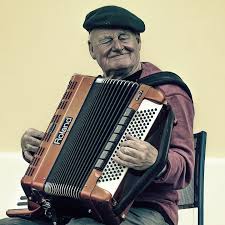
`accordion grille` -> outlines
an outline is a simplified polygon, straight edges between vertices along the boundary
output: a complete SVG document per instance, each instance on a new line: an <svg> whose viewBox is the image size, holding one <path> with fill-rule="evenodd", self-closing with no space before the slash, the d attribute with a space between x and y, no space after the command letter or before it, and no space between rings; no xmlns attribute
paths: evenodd
<svg viewBox="0 0 225 225"><path fill-rule="evenodd" d="M44 192L54 195L69 197L80 199L80 193L84 186L89 175L95 167L95 164L113 132L118 122L127 108L138 88L139 84L122 80L104 79L98 78L93 84L74 124L50 173L46 181Z"/></svg>

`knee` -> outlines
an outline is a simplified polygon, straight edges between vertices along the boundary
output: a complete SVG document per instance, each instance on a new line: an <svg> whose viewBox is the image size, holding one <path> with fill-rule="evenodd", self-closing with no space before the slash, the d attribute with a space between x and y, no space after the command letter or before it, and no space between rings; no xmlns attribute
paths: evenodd
<svg viewBox="0 0 225 225"><path fill-rule="evenodd" d="M17 218L5 218L0 220L0 225L9 225L20 224L15 222L17 221L18 222Z"/></svg>
<svg viewBox="0 0 225 225"><path fill-rule="evenodd" d="M24 219L15 217L16 218L5 218L0 220L0 225L25 225L29 223L26 223Z"/></svg>

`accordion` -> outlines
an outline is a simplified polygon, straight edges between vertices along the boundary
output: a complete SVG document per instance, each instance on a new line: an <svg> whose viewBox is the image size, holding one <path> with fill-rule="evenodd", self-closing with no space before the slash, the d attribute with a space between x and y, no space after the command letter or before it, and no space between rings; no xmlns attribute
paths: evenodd
<svg viewBox="0 0 225 225"><path fill-rule="evenodd" d="M65 218L89 216L105 224L117 225L125 218L129 208L137 195L145 189L155 178L165 165L169 146L174 117L170 108L166 103L164 96L160 91L147 85L129 81L87 76L76 74L71 79L66 90L46 131L39 148L21 181L23 189L28 199L28 209L7 211L7 216L22 216L27 217L45 215L57 221L57 218ZM126 134L148 141L158 149L159 153L156 161L149 169L140 172L120 165L113 160L122 142L126 140Z"/></svg>

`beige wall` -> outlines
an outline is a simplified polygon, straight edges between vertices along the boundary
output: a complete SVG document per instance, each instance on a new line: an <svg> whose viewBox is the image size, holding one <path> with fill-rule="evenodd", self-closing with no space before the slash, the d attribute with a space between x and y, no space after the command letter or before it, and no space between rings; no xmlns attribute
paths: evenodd
<svg viewBox="0 0 225 225"><path fill-rule="evenodd" d="M86 31L82 29L83 20L87 12L97 7L108 4L114 4L126 7L138 15L145 21L147 28L146 32L142 35L142 61L151 61L163 69L173 71L181 75L188 84L193 93L196 108L195 131L205 129L208 133L208 155L225 155L225 140L224 135L225 117L225 108L223 100L225 93L224 63L225 55L225 1L221 0L208 1L204 0L174 0L170 1L166 0L154 1L150 0L140 1L124 1L46 0L0 0L0 96L1 100L0 133L1 138L0 151L20 151L20 138L25 129L29 127L45 130L50 118L54 112L59 101L71 76L75 72L95 75L101 73L98 67L89 56L86 43L87 37Z"/></svg>

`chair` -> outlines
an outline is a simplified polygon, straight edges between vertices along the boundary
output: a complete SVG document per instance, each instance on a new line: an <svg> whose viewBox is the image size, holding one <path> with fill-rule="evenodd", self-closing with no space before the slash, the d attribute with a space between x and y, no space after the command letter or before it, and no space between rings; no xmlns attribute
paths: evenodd
<svg viewBox="0 0 225 225"><path fill-rule="evenodd" d="M195 146L195 165L194 174L193 178L188 186L183 189L179 190L180 199L178 204L179 208L179 209L196 208L198 209L198 225L203 225L204 223L204 172L205 160L206 140L207 134L205 131L201 131L201 132L194 134Z"/></svg>

